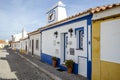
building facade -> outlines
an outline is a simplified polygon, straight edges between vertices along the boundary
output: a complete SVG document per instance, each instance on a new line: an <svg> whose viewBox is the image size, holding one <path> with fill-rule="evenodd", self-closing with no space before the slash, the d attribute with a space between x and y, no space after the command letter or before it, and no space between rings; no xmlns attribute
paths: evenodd
<svg viewBox="0 0 120 80"><path fill-rule="evenodd" d="M24 44L25 41L28 37L27 33L24 28L23 28L21 33L12 35L11 38L12 36L11 47L13 50L19 50L23 52L25 52L25 48L23 47L27 44Z"/></svg>
<svg viewBox="0 0 120 80"><path fill-rule="evenodd" d="M32 54L33 56L34 54L40 56L41 54L40 50L41 52L41 45L40 47L41 43L40 45L41 42L40 37L41 35L39 30L35 30L35 31L28 33L29 39L28 43L29 47L28 52Z"/></svg>
<svg viewBox="0 0 120 80"><path fill-rule="evenodd" d="M98 7L89 9L83 12L77 14L70 17L67 17L65 6L61 1L60 1L47 11L47 25L32 32L28 33L28 38L23 38L24 33L24 29L22 32L22 39L15 41L15 38L13 38L13 48L20 49L32 54L32 55L36 55L40 56L41 61L45 62L51 65L52 65L52 57L56 57L58 58L57 67L58 67L64 70L67 70L65 63L66 60L73 60L74 64L73 73L84 76L85 77L89 80L119 80L120 78L119 73L120 75L120 53L119 55L120 49L119 50L120 46L119 40L120 42L120 35L119 37L120 31L120 4L113 4L111 5Z"/></svg>
<svg viewBox="0 0 120 80"><path fill-rule="evenodd" d="M4 46L8 46L9 45L7 41L1 40L0 41L0 49L6 47Z"/></svg>
<svg viewBox="0 0 120 80"><path fill-rule="evenodd" d="M21 53L28 53L28 49L29 49L28 45L29 39L27 38L23 38L25 39L21 39L19 45L20 43L20 49L19 49Z"/></svg>
<svg viewBox="0 0 120 80"><path fill-rule="evenodd" d="M67 69L64 65L66 60L70 60L71 59L75 62L74 66L73 73L82 75L83 76L88 78L89 80L91 77L91 43L91 27L92 21L91 23L92 14L91 14L88 12L81 13L72 17L64 19L65 20L56 22L58 20L54 20L58 18L58 15L55 14L58 13L60 14L62 12L58 12L60 11L55 9L61 9L61 5L60 7L58 3L58 6L56 7L52 7L54 8L50 10L50 12L55 11L54 14L55 17L53 21L52 19L53 22L49 23L45 28L41 30L42 38L42 47L41 60L50 64L52 64L52 57L54 56L58 58L58 67L59 67L64 70L68 70ZM62 15L59 15L59 16L60 17ZM63 6L62 7L63 9Z"/></svg>
<svg viewBox="0 0 120 80"><path fill-rule="evenodd" d="M98 8L98 12L92 13L94 14L92 20L93 20L92 25L92 80L119 80L120 78L119 73L120 75L120 41L119 43L120 39L120 34L119 36L120 32L120 4L112 4L114 5L103 6L105 7L100 7Z"/></svg>

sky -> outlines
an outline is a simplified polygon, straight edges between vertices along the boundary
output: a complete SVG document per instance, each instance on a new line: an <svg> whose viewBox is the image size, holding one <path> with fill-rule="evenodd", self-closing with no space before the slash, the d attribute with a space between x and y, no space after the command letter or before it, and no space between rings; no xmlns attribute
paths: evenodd
<svg viewBox="0 0 120 80"><path fill-rule="evenodd" d="M46 25L47 25L47 17L46 13L52 6L56 4L59 0L0 0L0 39L5 40L9 40L11 39L11 35L21 33L21 32L24 27L27 32L31 32L38 29L38 28L43 27ZM87 10L87 9L99 6L111 4L116 3L120 3L120 0L61 0L66 6L67 13L68 17L76 14L83 11Z"/></svg>

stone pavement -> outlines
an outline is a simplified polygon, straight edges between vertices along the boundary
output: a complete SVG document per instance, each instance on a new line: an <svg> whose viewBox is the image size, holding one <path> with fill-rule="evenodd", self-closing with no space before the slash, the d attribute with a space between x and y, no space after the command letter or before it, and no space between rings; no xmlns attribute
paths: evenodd
<svg viewBox="0 0 120 80"><path fill-rule="evenodd" d="M54 79L57 80L59 79L59 80L88 80L84 77L83 76L77 75L76 74L69 74L69 73L67 73L66 71L58 71L58 70L56 70L57 69L50 65L49 64L45 63L44 62L40 61L40 58L37 56L36 55L33 56L29 54L20 54L20 55L24 56L28 60L33 63L34 65L37 66L37 67L42 68L43 72L45 70L47 74L48 72L52 74L52 77L55 77ZM19 53L18 53L19 54ZM48 74L49 75L49 74ZM57 77L57 78L56 78Z"/></svg>
<svg viewBox="0 0 120 80"><path fill-rule="evenodd" d="M37 68L35 68L37 67L33 65L29 62L25 60L27 59L24 59L20 56L14 52L9 50L10 51L2 50L0 52L0 80L54 80L53 78L49 76L45 73Z"/></svg>
<svg viewBox="0 0 120 80"><path fill-rule="evenodd" d="M7 60L6 61L6 56L10 54L5 51L7 50L0 50L0 80L3 79L9 79L14 80L18 80L17 75L16 77L15 72L11 71L11 69Z"/></svg>

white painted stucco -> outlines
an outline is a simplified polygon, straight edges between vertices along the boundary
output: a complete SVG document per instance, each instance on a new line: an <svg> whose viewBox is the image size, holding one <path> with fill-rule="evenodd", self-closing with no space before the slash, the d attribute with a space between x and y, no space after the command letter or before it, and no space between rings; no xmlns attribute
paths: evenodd
<svg viewBox="0 0 120 80"><path fill-rule="evenodd" d="M100 47L100 51L101 55L100 56L101 60L107 61L111 62L120 63L120 19L115 19L117 20L106 21L101 23L101 31L100 35L101 33L100 38L100 45L101 43Z"/></svg>
<svg viewBox="0 0 120 80"><path fill-rule="evenodd" d="M51 23L62 20L63 19L67 18L67 13L66 12L65 5L61 2L63 1L59 1L58 3L53 6L53 7L48 10L47 15L49 17L51 12L55 11L54 12L53 16L54 14L54 19L51 21L50 22L48 18L47 17L48 23L48 24Z"/></svg>
<svg viewBox="0 0 120 80"><path fill-rule="evenodd" d="M28 54L28 39L25 39L19 42L21 42L21 49L26 51Z"/></svg>
<svg viewBox="0 0 120 80"><path fill-rule="evenodd" d="M63 61L63 58L62 57L64 53L63 50L63 46L62 42L63 44L62 40L63 42L62 38L63 40L62 36L64 32L65 33L68 32L68 43L72 43L70 44L68 44L68 49L67 47L68 54L65 55L67 55L66 59L71 59L75 61L77 64L78 62L78 56L87 57L87 22L85 19L84 21L74 22L75 23L65 25L61 27L59 27L52 29L47 30L42 32L42 53L45 53L52 56L55 56L61 59L61 61ZM83 50L76 50L77 45L76 41L77 41L75 33L75 28L81 28L79 27L84 27L84 32L83 47L84 47ZM75 51L74 55L70 55L70 48L74 48L74 53ZM73 29L72 37L70 37L70 33L67 31L71 28ZM56 39L56 36L54 34L55 31L58 31L58 36ZM60 63L62 64L62 62Z"/></svg>
<svg viewBox="0 0 120 80"><path fill-rule="evenodd" d="M21 45L20 47L20 42L16 42L15 45L16 43L16 49L20 49Z"/></svg>
<svg viewBox="0 0 120 80"><path fill-rule="evenodd" d="M29 44L28 42L29 46L29 52L32 53L32 44L32 40L34 40L34 53L33 54L40 56L40 52L41 48L40 44L40 33L32 35L29 36ZM37 50L36 48L36 40L38 40L39 42L38 46L39 46ZM30 42L31 42L31 46L30 47ZM30 40L31 40L31 41L30 41Z"/></svg>

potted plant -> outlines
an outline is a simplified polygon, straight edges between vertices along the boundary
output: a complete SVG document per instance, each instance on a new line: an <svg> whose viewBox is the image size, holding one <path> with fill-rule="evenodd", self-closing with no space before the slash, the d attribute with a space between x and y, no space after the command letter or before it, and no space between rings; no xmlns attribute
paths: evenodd
<svg viewBox="0 0 120 80"><path fill-rule="evenodd" d="M68 73L72 73L74 61L72 60L66 60L65 65L66 65L68 69Z"/></svg>
<svg viewBox="0 0 120 80"><path fill-rule="evenodd" d="M55 68L57 65L57 57L52 57L52 64Z"/></svg>

